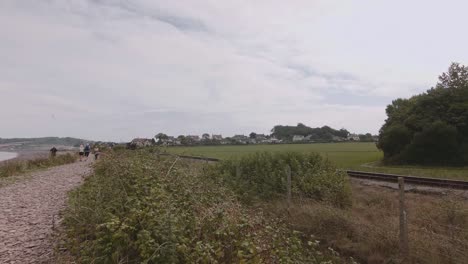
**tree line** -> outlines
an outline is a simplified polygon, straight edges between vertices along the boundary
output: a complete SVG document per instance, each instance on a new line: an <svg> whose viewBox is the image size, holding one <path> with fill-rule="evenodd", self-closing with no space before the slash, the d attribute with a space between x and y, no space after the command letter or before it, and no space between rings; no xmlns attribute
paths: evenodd
<svg viewBox="0 0 468 264"><path fill-rule="evenodd" d="M298 143L315 142L326 142L359 141L370 142L375 141L376 136L373 136L369 133L356 135L343 128L338 130L327 126L314 128L306 126L302 122L294 126L275 125L271 130L271 134L268 135L251 132L248 136L244 135L237 135L230 137L223 138L221 135L215 135L211 136L207 133L202 134L202 136L182 135L175 137L162 133L155 134L156 143L160 144L179 145L207 145L230 144L251 144L274 143L287 143L294 142Z"/></svg>
<svg viewBox="0 0 468 264"><path fill-rule="evenodd" d="M320 141L332 141L334 137L346 138L350 135L349 131L343 128L339 130L334 129L328 126L313 128L307 126L302 123L299 123L295 126L290 126L276 125L271 131L273 136L279 139L287 140L291 140L294 135L306 136L310 136L311 140Z"/></svg>

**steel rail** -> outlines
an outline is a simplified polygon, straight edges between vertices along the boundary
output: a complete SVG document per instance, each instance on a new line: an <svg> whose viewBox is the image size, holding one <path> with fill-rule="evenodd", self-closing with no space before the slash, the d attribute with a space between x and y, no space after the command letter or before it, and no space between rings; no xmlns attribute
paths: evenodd
<svg viewBox="0 0 468 264"><path fill-rule="evenodd" d="M392 174L375 173L371 172L357 171L349 171L348 169L347 173L349 177L357 178L375 180L391 182L398 182L398 177L403 177L405 182L405 183L419 185L424 185L428 186L448 188L459 189L468 189L468 181L455 180L434 178L413 176L409 176Z"/></svg>

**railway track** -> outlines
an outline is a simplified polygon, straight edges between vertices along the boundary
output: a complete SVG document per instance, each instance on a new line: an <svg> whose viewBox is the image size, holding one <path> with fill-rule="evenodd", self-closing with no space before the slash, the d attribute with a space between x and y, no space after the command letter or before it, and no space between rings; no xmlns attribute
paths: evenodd
<svg viewBox="0 0 468 264"><path fill-rule="evenodd" d="M468 190L468 181L453 180L423 177L409 176L390 174L375 173L371 172L355 171L346 171L349 177L357 178L375 180L390 182L394 182L397 183L399 177L404 178L405 183L410 184L421 185L437 187Z"/></svg>

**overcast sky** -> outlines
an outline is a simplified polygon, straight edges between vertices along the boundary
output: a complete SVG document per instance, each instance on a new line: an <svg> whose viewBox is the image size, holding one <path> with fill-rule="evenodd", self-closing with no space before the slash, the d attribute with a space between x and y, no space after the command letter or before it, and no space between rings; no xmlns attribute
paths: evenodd
<svg viewBox="0 0 468 264"><path fill-rule="evenodd" d="M276 124L295 124L301 122L314 127L326 125L359 133L368 132L377 133L385 119L385 108L394 98L407 97L424 91L437 83L437 76L448 68L452 61L468 64L468 36L465 31L468 1L378 1L372 0L334 1L214 0L159 1L155 0L29 0L0 0L0 137L72 136L90 139L122 141L137 137L150 137L161 131L173 135L211 133L227 136L240 133L267 132Z"/></svg>

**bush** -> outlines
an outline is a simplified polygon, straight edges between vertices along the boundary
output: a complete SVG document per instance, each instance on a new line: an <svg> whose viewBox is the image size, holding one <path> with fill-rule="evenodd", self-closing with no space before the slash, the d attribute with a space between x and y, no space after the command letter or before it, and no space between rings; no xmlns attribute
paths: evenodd
<svg viewBox="0 0 468 264"><path fill-rule="evenodd" d="M87 179L84 184L70 195L69 204L64 220L67 236L67 246L80 263L320 263L323 259L312 246L307 244L299 233L290 231L280 219L264 217L261 212L242 207L233 193L203 173L206 165L169 158L156 159L146 151L136 150L110 154L99 161L95 166L95 174Z"/></svg>
<svg viewBox="0 0 468 264"><path fill-rule="evenodd" d="M213 173L215 177L221 176L223 183L230 187L241 197L243 201L250 201L258 197L265 200L279 197L285 195L287 191L287 186L286 167L289 166L291 170L292 194L298 197L313 198L321 201L325 201L339 207L348 207L351 203L351 194L348 179L345 173L337 170L329 161L314 153L306 154L293 152L287 153L279 153L263 152L254 154L235 160L230 160L224 161L217 165Z"/></svg>

